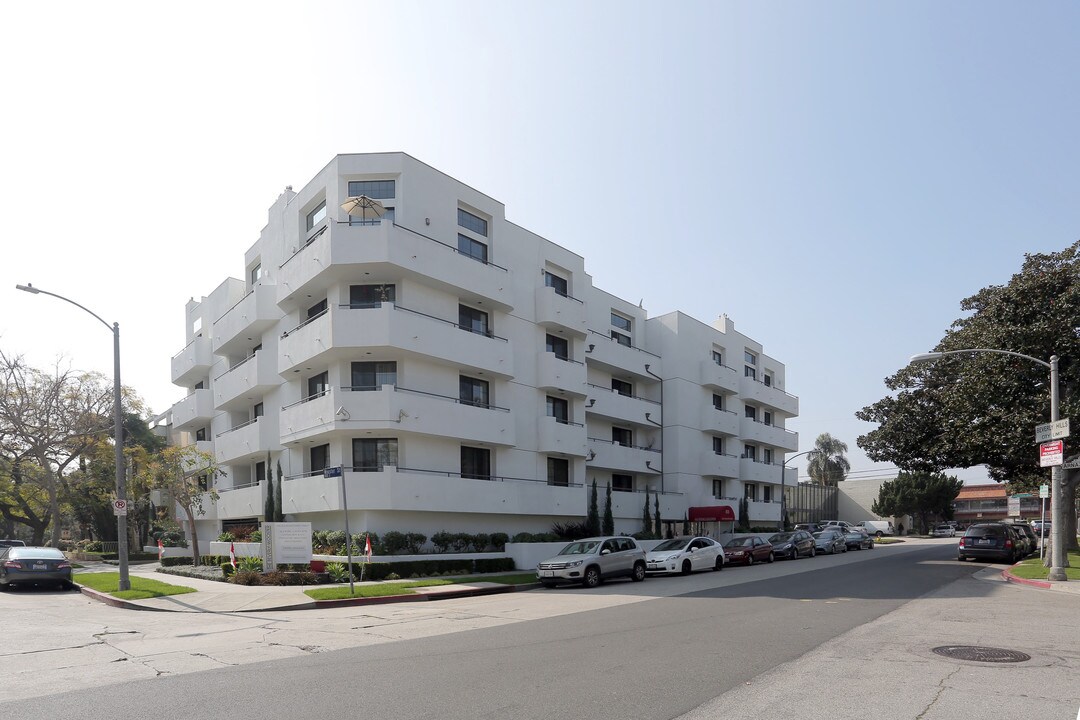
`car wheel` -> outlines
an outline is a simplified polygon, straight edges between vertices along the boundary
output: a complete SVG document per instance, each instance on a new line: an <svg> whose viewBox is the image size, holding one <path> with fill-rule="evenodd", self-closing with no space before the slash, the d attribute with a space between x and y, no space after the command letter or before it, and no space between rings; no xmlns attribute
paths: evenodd
<svg viewBox="0 0 1080 720"><path fill-rule="evenodd" d="M583 578L582 583L586 588L593 588L599 586L601 579L599 569L594 566L586 568Z"/></svg>
<svg viewBox="0 0 1080 720"><path fill-rule="evenodd" d="M770 552L767 558L767 562L770 563L774 562L774 553L770 551Z"/></svg>
<svg viewBox="0 0 1080 720"><path fill-rule="evenodd" d="M746 565L749 566L753 565L754 561L753 555L748 553L747 558Z"/></svg>
<svg viewBox="0 0 1080 720"><path fill-rule="evenodd" d="M814 546L813 548L812 546L810 553L810 557L812 558L816 557L816 546Z"/></svg>
<svg viewBox="0 0 1080 720"><path fill-rule="evenodd" d="M722 556L717 556L716 561L714 567L714 571L722 571L724 564L724 560Z"/></svg>
<svg viewBox="0 0 1080 720"><path fill-rule="evenodd" d="M640 582L646 579L646 565L642 562L636 562L633 569L632 580L635 582ZM686 566L689 566L688 561Z"/></svg>
<svg viewBox="0 0 1080 720"><path fill-rule="evenodd" d="M692 567L690 561L687 559L683 561L681 569L681 574L685 576L691 574Z"/></svg>
<svg viewBox="0 0 1080 720"><path fill-rule="evenodd" d="M881 538L883 535L882 531L878 531L874 534L877 538Z"/></svg>
<svg viewBox="0 0 1080 720"><path fill-rule="evenodd" d="M796 560L800 557L799 556L797 548L793 547L791 553L790 559L792 560Z"/></svg>

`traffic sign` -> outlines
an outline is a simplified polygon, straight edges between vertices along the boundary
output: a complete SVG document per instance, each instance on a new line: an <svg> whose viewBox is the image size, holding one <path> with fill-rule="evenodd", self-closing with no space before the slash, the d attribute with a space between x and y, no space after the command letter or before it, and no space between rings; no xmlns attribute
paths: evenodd
<svg viewBox="0 0 1080 720"><path fill-rule="evenodd" d="M1039 488L1039 496L1041 499L1045 499L1049 498L1049 486L1045 484L1041 484Z"/></svg>
<svg viewBox="0 0 1080 720"><path fill-rule="evenodd" d="M1061 465L1063 462L1063 451L1064 453L1063 441L1058 440L1044 443L1040 445L1040 467L1047 467Z"/></svg>
<svg viewBox="0 0 1080 720"><path fill-rule="evenodd" d="M1069 419L1065 418L1051 423L1042 424L1036 426L1035 441L1041 443L1056 439L1064 438L1069 436Z"/></svg>
<svg viewBox="0 0 1080 720"><path fill-rule="evenodd" d="M128 505L126 500L117 499L112 502L113 507L114 515L119 516L127 516L127 509Z"/></svg>

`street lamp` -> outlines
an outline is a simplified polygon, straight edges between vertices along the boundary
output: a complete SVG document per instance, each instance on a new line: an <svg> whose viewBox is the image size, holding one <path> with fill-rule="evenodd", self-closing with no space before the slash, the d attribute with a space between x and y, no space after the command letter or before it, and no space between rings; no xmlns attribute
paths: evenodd
<svg viewBox="0 0 1080 720"><path fill-rule="evenodd" d="M1065 504L1061 495L1061 465L1054 465L1051 470L1052 532L1051 566L1047 579L1054 581L1066 581L1064 535ZM1015 352L996 349L973 348L957 350L916 354L909 359L911 363L935 360L947 355L982 352L1010 355L1031 361L1050 369L1051 423L1059 421L1059 399L1058 356L1053 354L1047 362L1031 356Z"/></svg>
<svg viewBox="0 0 1080 720"><path fill-rule="evenodd" d="M130 590L130 584L128 568L128 549L126 503L126 488L125 467L123 455L122 406L120 371L120 355L119 324L114 322L111 326L99 316L80 304L61 295L39 289L29 284L16 286L16 289L34 294L45 294L72 304L86 312L106 326L113 333L114 359L114 385L113 392L116 500L125 506L117 516L118 539L119 581L118 590Z"/></svg>
<svg viewBox="0 0 1080 720"><path fill-rule="evenodd" d="M814 452L814 450L810 450L799 453L782 461L781 482L782 491L781 494L781 520L782 530L787 531L785 519L786 503L786 480L785 476L786 466L786 462L791 461L801 456Z"/></svg>

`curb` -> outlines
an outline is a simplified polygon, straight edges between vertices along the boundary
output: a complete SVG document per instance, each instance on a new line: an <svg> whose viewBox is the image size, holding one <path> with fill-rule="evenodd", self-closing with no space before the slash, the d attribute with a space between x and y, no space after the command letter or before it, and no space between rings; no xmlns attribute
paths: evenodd
<svg viewBox="0 0 1080 720"><path fill-rule="evenodd" d="M540 586L536 584L516 586L510 585L500 587L472 588L448 591L435 591L403 595L397 595L367 598L350 598L327 600L314 600L314 607L321 608L373 605L406 602L420 602L501 594L533 589Z"/></svg>
<svg viewBox="0 0 1080 720"><path fill-rule="evenodd" d="M1054 587L1050 582L1017 577L1011 573L1011 569L1006 569L1002 571L1002 576L1007 582L1032 586L1047 589Z"/></svg>
<svg viewBox="0 0 1080 720"><path fill-rule="evenodd" d="M115 597L111 595L97 591L82 585L77 585L80 593L92 599L112 607L129 610L152 611L168 611L162 609L142 606L136 603Z"/></svg>

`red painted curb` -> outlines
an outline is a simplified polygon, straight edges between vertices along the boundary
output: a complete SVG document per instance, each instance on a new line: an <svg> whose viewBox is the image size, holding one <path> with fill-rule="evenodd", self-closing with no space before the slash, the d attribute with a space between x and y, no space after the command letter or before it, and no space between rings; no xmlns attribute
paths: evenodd
<svg viewBox="0 0 1080 720"><path fill-rule="evenodd" d="M1027 585L1047 589L1051 588L1052 584L1046 581L1035 580L1017 577L1011 573L1009 569L1002 570L1002 574L1006 581L1013 583Z"/></svg>

